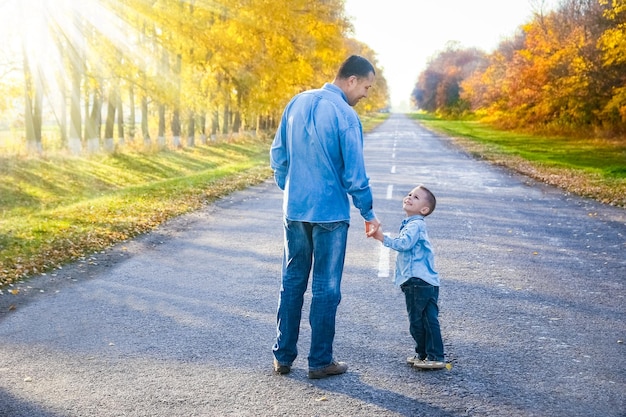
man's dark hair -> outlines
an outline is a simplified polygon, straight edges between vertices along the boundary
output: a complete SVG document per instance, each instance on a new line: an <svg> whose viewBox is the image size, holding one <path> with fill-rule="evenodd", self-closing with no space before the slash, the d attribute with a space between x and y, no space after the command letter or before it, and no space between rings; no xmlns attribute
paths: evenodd
<svg viewBox="0 0 626 417"><path fill-rule="evenodd" d="M366 58L356 55L352 55L345 60L340 67L336 78L346 79L354 75L359 78L364 78L368 77L371 72L375 75L375 70L373 66Z"/></svg>

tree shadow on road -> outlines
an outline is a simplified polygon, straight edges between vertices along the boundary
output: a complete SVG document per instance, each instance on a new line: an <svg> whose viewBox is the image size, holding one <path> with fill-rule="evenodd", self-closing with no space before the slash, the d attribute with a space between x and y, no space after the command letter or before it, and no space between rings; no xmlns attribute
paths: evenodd
<svg viewBox="0 0 626 417"><path fill-rule="evenodd" d="M17 416L40 417L62 417L61 414L44 410L39 406L29 402L21 398L16 397L0 387L0 416L12 416L19 417Z"/></svg>

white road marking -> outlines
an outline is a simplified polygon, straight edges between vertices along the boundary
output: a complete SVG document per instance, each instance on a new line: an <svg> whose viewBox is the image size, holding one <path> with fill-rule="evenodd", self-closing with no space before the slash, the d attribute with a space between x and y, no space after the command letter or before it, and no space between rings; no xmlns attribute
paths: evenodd
<svg viewBox="0 0 626 417"><path fill-rule="evenodd" d="M381 246L379 254L378 271L378 278L385 278L389 277L389 263L390 249L382 245ZM386 200L390 200L392 198L393 190L393 183L387 186ZM392 168L392 173L395 173L395 165Z"/></svg>
<svg viewBox="0 0 626 417"><path fill-rule="evenodd" d="M389 262L390 254L390 248L381 245L379 254L378 271L378 278L384 278L389 277L389 270L390 260ZM385 235L389 235L386 232Z"/></svg>
<svg viewBox="0 0 626 417"><path fill-rule="evenodd" d="M378 278L387 278L391 275L389 274L390 264L390 249L382 245L381 244L379 253L378 270ZM393 190L393 183L387 186L386 200L390 200L392 198ZM396 153L396 147L397 141L394 140L393 147L392 159L395 159ZM392 165L390 173L395 174L396 172L396 166ZM390 234L386 233L384 234L387 236Z"/></svg>
<svg viewBox="0 0 626 417"><path fill-rule="evenodd" d="M393 185L388 185L387 189L386 198L388 200L392 198L393 189Z"/></svg>

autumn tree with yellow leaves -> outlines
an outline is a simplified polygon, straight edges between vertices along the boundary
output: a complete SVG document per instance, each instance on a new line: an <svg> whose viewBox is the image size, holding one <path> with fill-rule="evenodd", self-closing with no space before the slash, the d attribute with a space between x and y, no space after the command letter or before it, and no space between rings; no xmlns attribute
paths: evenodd
<svg viewBox="0 0 626 417"><path fill-rule="evenodd" d="M460 108L483 116L493 122L509 128L527 128L556 133L602 133L619 137L626 133L626 0L564 0L556 10L546 13L538 11L531 21L521 26L514 36L502 42L496 50L483 57L475 54L474 71L460 75L458 61L473 51L459 48L441 52L420 76L413 96L416 104L426 110L447 113ZM432 100L442 91L447 92L446 99ZM458 95L453 94L449 84L458 89Z"/></svg>
<svg viewBox="0 0 626 417"><path fill-rule="evenodd" d="M86 0L82 2L41 2L47 6L39 10L20 9L22 13L41 14L39 29L49 41L44 44L25 36L15 36L11 42L22 46L14 52L23 56L21 79L0 78L1 91L16 91L8 87L23 82L24 126L28 129L27 139L33 149L42 150L42 107L51 108L64 146L74 153L103 150L110 151L139 135L145 146L194 146L198 137L203 144L211 136L275 128L283 107L294 94L332 80L339 65L350 53L364 54L377 66L376 54L366 46L350 38L352 28L344 13L343 0L323 0L312 2L305 0ZM377 69L377 83L370 98L359 107L358 111L370 111L388 106L388 93L384 75ZM46 61L40 52L46 48Z"/></svg>

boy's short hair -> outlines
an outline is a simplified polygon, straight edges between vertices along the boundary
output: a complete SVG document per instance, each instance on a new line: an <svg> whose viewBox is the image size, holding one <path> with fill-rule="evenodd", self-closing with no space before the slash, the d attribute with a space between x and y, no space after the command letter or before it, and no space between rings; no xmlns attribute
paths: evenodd
<svg viewBox="0 0 626 417"><path fill-rule="evenodd" d="M435 209L436 205L436 198L432 192L429 189L422 185L418 185L418 188L424 190L426 193L426 197L429 208L430 209L426 216L431 214Z"/></svg>

